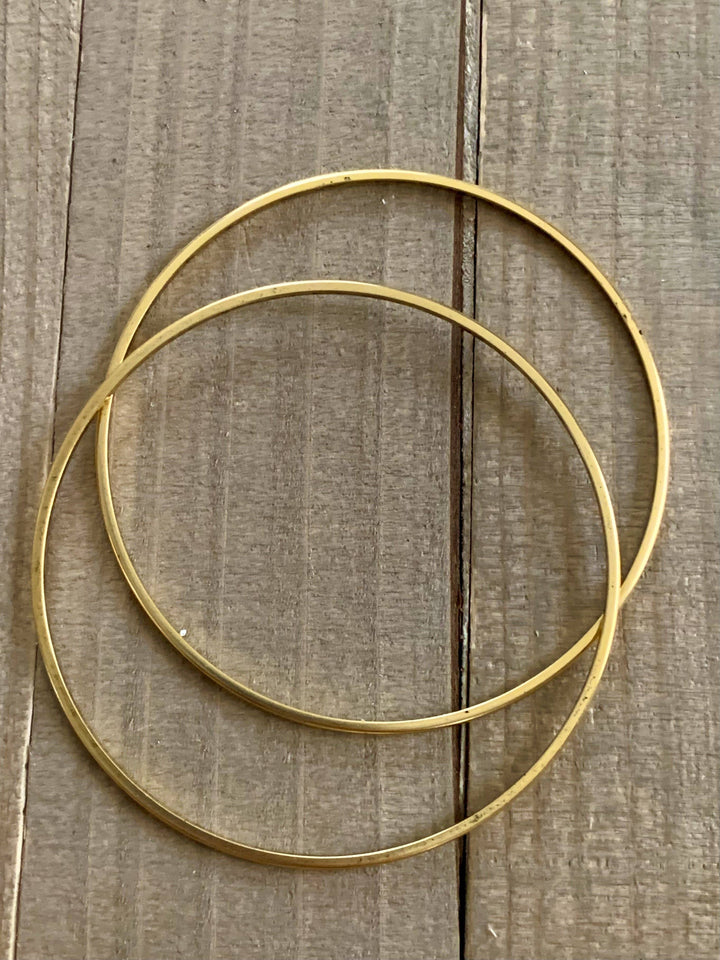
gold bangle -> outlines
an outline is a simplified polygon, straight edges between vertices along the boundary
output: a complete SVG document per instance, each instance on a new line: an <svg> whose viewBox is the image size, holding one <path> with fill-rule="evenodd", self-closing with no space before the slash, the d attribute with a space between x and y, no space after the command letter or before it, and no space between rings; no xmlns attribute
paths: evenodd
<svg viewBox="0 0 720 960"><path fill-rule="evenodd" d="M33 542L32 567L33 608L41 652L54 691L73 728L96 761L125 792L156 817L194 839L229 854L264 863L303 867L350 867L392 861L420 853L460 837L498 812L528 786L559 752L587 708L603 674L611 648L621 599L621 567L618 537L612 503L601 468L584 434L561 398L528 361L496 335L451 308L419 296L367 283L331 280L284 283L240 293L205 306L172 323L114 366L113 370L87 401L68 431L53 462L42 493ZM549 746L523 775L494 800L470 816L431 835L390 848L347 855L309 855L258 848L214 832L171 810L148 792L112 758L84 718L67 685L56 655L48 620L45 591L45 563L48 529L59 486L74 449L104 402L132 372L159 349L183 333L216 316L245 305L305 294L344 294L378 298L412 307L452 322L487 343L528 377L552 406L575 443L591 479L600 510L607 552L607 585L605 606L593 662L575 705Z"/></svg>
<svg viewBox="0 0 720 960"><path fill-rule="evenodd" d="M433 174L395 170L358 170L318 176L279 187L238 207L201 232L172 259L149 286L130 317L119 338L108 369L110 375L127 354L134 335L151 305L180 268L210 241L232 225L287 198L334 186L360 182L391 183L412 183L432 186L488 202L522 219L553 239L587 271L613 304L629 332L640 359L651 394L657 441L657 460L654 493L645 533L622 587L621 605L625 602L636 585L648 561L657 538L665 503L669 472L669 426L661 382L649 348L630 315L630 311L608 279L584 253L554 227L516 203L475 185ZM385 734L421 731L463 723L499 710L530 694L567 668L597 637L601 627L601 618L571 647L543 670L503 693L469 707L429 717L394 720L367 720L326 716L284 704L258 692L228 674L201 655L159 609L137 573L122 537L114 509L109 476L109 427L112 397L108 397L100 413L96 443L96 465L101 506L108 535L122 572L135 595L157 627L181 654L224 688L247 701L280 716L316 727L362 733Z"/></svg>

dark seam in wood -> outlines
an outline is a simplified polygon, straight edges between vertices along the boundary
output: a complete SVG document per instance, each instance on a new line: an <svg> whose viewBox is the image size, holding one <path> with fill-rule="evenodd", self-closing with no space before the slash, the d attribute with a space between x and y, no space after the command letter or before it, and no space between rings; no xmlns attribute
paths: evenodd
<svg viewBox="0 0 720 960"><path fill-rule="evenodd" d="M471 624L473 484L474 448L474 406L475 341L465 350L468 335L459 333L460 369L459 385L461 406L460 435L461 444L460 491L461 516L459 534L460 589L459 652L459 676L460 708L469 704ZM471 219L469 264L464 263L464 245L460 251L459 292L461 309L470 316L476 316L477 279L478 204L475 202ZM467 946L469 860L468 839L466 835L460 842L459 871L459 960L466 960ZM480 181L480 156L482 81L483 0L478 0L477 13L478 38L477 55L477 115L474 119L473 169L475 183ZM466 0L463 0L462 11L461 49L459 59L461 74L462 112L458 177L466 173L463 167L465 140L465 113L473 104L466 101L465 70L467 59L467 28L468 14ZM470 729L464 724L459 733L459 777L460 817L468 817L469 764ZM463 306L463 269L469 267L469 302ZM465 431L465 419L469 427Z"/></svg>
<svg viewBox="0 0 720 960"><path fill-rule="evenodd" d="M461 330L452 329L451 440L451 570L453 707L458 710L468 703L469 645L470 563L466 563L466 550L470 549L472 477L472 436L474 349L471 353L470 370L466 368L465 355L466 336ZM468 108L466 82L468 9L466 0L461 0L458 64L455 176L461 180L464 175L465 133L465 115ZM469 311L474 316L475 247L477 236L477 212L472 219L472 295L470 304L465 305L463 296L464 238L465 223L463 198L457 197L455 207L452 304L456 309ZM455 775L456 819L467 817L468 757L468 730L466 724L455 728L453 743L453 756ZM468 854L467 838L463 837L458 844L458 952L460 960L464 960L466 948ZM465 389L469 375L470 409L467 413L471 424L468 449L464 428L465 418ZM473 151L477 157L479 144L477 133Z"/></svg>

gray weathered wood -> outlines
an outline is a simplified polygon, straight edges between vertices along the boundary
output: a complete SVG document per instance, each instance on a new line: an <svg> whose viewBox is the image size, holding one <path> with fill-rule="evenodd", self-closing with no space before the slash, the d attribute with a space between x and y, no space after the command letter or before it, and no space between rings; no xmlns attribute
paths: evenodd
<svg viewBox="0 0 720 960"><path fill-rule="evenodd" d="M26 784L25 774L30 728L35 660L35 636L29 600L29 552L35 506L50 451L54 405L54 389L60 325L70 155L78 45L78 3L51 4L40 0L9 0L3 7L2 53L4 94L2 110L3 172L1 180L3 212L1 229L0 412L2 455L0 466L0 510L3 516L0 543L0 706L2 753L0 793L0 956L13 952Z"/></svg>
<svg viewBox="0 0 720 960"><path fill-rule="evenodd" d="M469 839L465 940L467 958L709 958L717 956L718 671L717 476L718 294L717 13L705 0L651 3L542 5L520 1L487 5L480 165L483 184L529 205L562 227L601 264L624 292L653 350L666 386L673 432L673 477L664 531L650 568L623 615L608 674L591 714L549 774L508 811ZM476 698L525 676L579 636L600 608L603 553L591 504L572 449L552 423L552 416L519 379L477 350L474 417L474 486L470 697ZM560 388L593 441L616 497L625 565L637 544L650 492L654 456L646 393L626 336L586 281L533 232L481 210L477 252L477 313L531 356ZM575 669L526 703L471 729L469 803L476 804L516 777L543 748L579 688L582 670Z"/></svg>
<svg viewBox="0 0 720 960"><path fill-rule="evenodd" d="M211 655L265 689L322 708L391 716L447 709L453 696L449 559L450 331L438 322L372 303L337 300L285 303L211 326L174 345L121 391L113 439L114 480L123 529L141 570L159 597ZM444 3L323 5L101 3L85 2L56 431L61 435L106 364L124 316L144 284L177 245L240 200L289 179L340 166L385 165L453 170L455 151L458 8ZM367 740L305 730L250 709L197 676L140 617L115 571L99 522L88 442L61 494L50 550L50 614L73 689L116 754L164 798L193 816L255 842L308 850L350 850L410 839L454 818L453 734ZM90 763L54 702L41 671L32 737L17 957L455 957L458 939L456 853L452 847L385 869L338 873L294 872L265 868L217 855L172 833L133 805ZM451 298L453 201L408 190L352 189L281 208L225 238L183 274L151 317L144 333L211 297L274 279L342 275L375 279Z"/></svg>
<svg viewBox="0 0 720 960"><path fill-rule="evenodd" d="M464 2L465 58L458 90L461 4L381 2L333 6L86 1L77 116L72 115L78 45L78 3L6 5L4 134L6 139L0 413L3 421L2 662L2 953L19 957L316 957L709 958L717 956L717 459L718 303L717 18L707 0L602 5ZM617 281L641 322L666 382L673 429L673 480L665 530L649 572L628 605L599 700L565 753L536 788L458 847L378 870L326 874L272 870L217 856L153 822L110 784L76 742L39 669L27 785L27 836L22 844L35 651L26 576L33 509L51 445L60 316L64 317L55 435L60 436L104 369L118 331L138 293L178 244L240 200L291 178L346 165L410 166L453 172L458 95L463 115L462 173L527 204L566 229ZM274 305L211 325L169 348L120 391L113 433L113 478L123 530L141 571L163 603L216 660L270 692L323 709L387 716L447 709L456 695L476 700L525 676L577 638L602 604L602 546L587 485L568 441L532 390L484 349L463 348L462 387L453 400L451 336L439 323L375 304L333 299ZM582 664L526 702L469 730L468 784L457 781L456 733L370 741L304 730L245 707L193 673L148 625L128 597L105 543L95 498L91 443L85 443L62 491L50 554L51 615L74 691L118 756L175 807L251 841L312 850L348 850L406 839L450 822L458 808L478 806L518 775L545 745L580 685ZM626 563L640 537L650 490L653 444L642 376L616 319L579 273L533 232L482 209L464 216L464 305L530 355L561 389L597 448L616 497ZM453 204L421 191L354 188L285 205L232 232L182 273L148 318L142 336L211 297L278 278L345 275L377 280L451 299ZM468 648L454 651L451 557L456 507L462 506L460 572ZM61 307L71 130L76 136L64 311Z"/></svg>

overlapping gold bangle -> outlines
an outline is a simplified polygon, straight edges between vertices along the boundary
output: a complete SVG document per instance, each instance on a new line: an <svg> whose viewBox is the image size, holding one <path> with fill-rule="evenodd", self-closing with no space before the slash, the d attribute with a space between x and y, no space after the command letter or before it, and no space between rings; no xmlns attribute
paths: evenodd
<svg viewBox="0 0 720 960"><path fill-rule="evenodd" d="M668 422L660 380L648 346L632 320L629 311L609 281L579 249L552 226L516 204L476 186L440 176L406 171L364 170L316 177L274 190L239 207L202 232L168 264L146 291L119 338L106 378L80 412L59 449L42 495L34 542L32 580L34 610L42 654L56 695L78 735L104 770L132 797L167 824L206 844L247 859L296 866L351 866L395 860L427 850L460 836L500 810L532 782L562 748L594 694L608 658L619 608L630 594L645 567L657 537L665 501L669 473ZM437 716L384 721L329 717L283 704L230 677L199 653L157 607L134 568L122 538L112 502L108 465L109 420L113 392L141 363L170 341L203 322L238 307L286 297L314 294L374 297L407 305L450 321L485 342L516 366L549 402L568 431L584 461L599 504L607 552L607 587L604 613L583 637L548 667L517 686L483 703ZM309 725L352 732L384 734L424 730L460 723L493 712L529 694L556 675L597 639L594 660L577 702L555 738L529 770L495 800L471 816L428 837L383 850L340 856L295 854L252 847L203 827L170 810L147 791L116 763L85 720L71 694L58 663L48 621L45 596L44 563L48 528L57 492L69 460L82 435L99 411L96 458L101 505L112 546L129 585L158 628L190 662L231 692L277 715ZM657 465L655 487L646 531L627 577L622 584L618 541L613 509L601 469L584 434L561 398L525 358L488 330L454 310L423 297L372 284L338 280L290 282L247 291L207 305L174 322L127 356L132 338L154 300L182 265L219 233L248 216L288 197L336 185L369 181L429 184L492 203L523 219L555 240L585 268L612 302L626 326L641 359L652 398L657 440Z"/></svg>
<svg viewBox="0 0 720 960"><path fill-rule="evenodd" d="M478 186L436 175L410 171L362 170L319 176L287 185L249 201L208 227L178 253L151 284L133 312L120 336L111 360L108 373L125 357L134 336L147 312L165 286L188 260L225 230L258 212L291 197L335 186L363 182L418 183L436 187L490 203L524 220L554 240L581 264L609 298L629 332L643 367L651 395L657 438L657 464L653 500L644 536L622 587L621 604L625 602L637 583L648 561L657 537L664 507L669 472L668 421L660 379L649 348L632 319L629 310L611 284L586 255L554 227L518 205ZM530 694L568 667L597 637L601 625L599 618L574 645L541 671L514 687L488 700L465 708L434 716L394 720L369 720L327 716L282 703L253 689L213 664L193 647L188 636L180 633L156 604L133 565L120 532L111 494L108 453L109 424L112 398L108 398L100 413L96 446L96 463L101 506L109 538L124 576L140 603L161 632L194 665L226 689L255 705L283 717L313 726L354 732L384 734L426 730L462 723L496 711Z"/></svg>

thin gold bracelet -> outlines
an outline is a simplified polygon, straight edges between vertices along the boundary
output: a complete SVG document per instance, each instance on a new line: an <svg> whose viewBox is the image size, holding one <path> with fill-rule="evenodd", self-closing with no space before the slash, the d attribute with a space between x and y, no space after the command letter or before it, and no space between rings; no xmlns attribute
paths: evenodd
<svg viewBox="0 0 720 960"><path fill-rule="evenodd" d="M458 838L497 813L533 782L557 755L580 720L598 686L608 660L621 600L621 561L616 524L611 499L602 471L590 444L562 399L526 359L493 333L449 307L415 295L372 284L329 280L285 283L247 291L204 306L167 326L119 363L91 396L69 429L52 464L42 495L36 524L32 557L32 585L33 607L41 652L53 688L69 721L89 752L115 783L152 814L189 837L230 854L263 863L301 867L350 867L393 861L421 853ZM245 305L306 294L342 294L377 298L409 306L452 322L488 344L528 377L552 406L575 443L591 479L600 510L607 552L607 591L600 633L590 670L574 706L551 743L529 769L494 800L465 819L425 837L386 849L343 855L309 855L254 847L211 830L168 808L116 762L88 724L69 689L59 663L49 626L45 590L45 564L48 530L58 490L72 453L98 411L123 381L150 356L183 333L216 316ZM193 651L195 663L201 656ZM205 662L206 673L212 666Z"/></svg>
<svg viewBox="0 0 720 960"><path fill-rule="evenodd" d="M609 299L630 334L640 360L651 395L657 445L657 459L653 497L646 530L621 589L621 605L628 599L646 566L659 533L669 479L669 425L661 382L651 353L620 295L596 265L571 241L551 225L518 204L478 186L442 176L411 171L372 169L322 175L282 186L241 205L198 234L165 267L147 289L131 315L117 342L108 370L110 375L128 353L133 338L151 305L182 266L214 238L242 220L285 199L331 187L357 183L411 183L431 186L489 203L525 221L555 241L583 267ZM220 669L196 650L185 633L181 633L161 611L140 578L125 545L115 513L109 477L109 428L112 397L108 397L100 413L96 443L96 465L101 506L109 538L121 569L133 592L156 626L184 657L230 692L255 705L283 717L312 726L368 734L393 734L423 731L463 723L497 711L529 695L567 668L599 635L602 619L598 619L574 645L546 667L516 686L483 702L442 714L418 718L391 720L369 720L329 716L287 705L257 691Z"/></svg>

